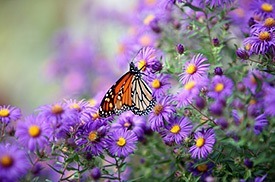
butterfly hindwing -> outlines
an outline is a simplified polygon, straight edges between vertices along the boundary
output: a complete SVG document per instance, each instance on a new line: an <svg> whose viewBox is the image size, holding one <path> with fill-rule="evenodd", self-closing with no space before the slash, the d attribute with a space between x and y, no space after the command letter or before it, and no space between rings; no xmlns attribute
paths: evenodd
<svg viewBox="0 0 275 182"><path fill-rule="evenodd" d="M153 99L151 90L142 78L136 76L133 81L132 86L133 84L132 91L132 101L133 103L131 109L132 112L137 115L141 115L148 114L148 113L152 108L154 106L155 102L154 97Z"/></svg>

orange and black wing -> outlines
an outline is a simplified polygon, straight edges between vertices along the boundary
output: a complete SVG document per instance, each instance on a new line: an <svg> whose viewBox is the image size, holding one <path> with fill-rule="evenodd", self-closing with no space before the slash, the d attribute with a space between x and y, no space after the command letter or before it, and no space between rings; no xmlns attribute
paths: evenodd
<svg viewBox="0 0 275 182"><path fill-rule="evenodd" d="M130 109L132 105L131 93L132 87L132 82L134 75L134 74L129 71L125 74L108 90L103 99L100 105L99 111L99 115L102 117L107 117L114 114L119 114L123 111L130 110Z"/></svg>

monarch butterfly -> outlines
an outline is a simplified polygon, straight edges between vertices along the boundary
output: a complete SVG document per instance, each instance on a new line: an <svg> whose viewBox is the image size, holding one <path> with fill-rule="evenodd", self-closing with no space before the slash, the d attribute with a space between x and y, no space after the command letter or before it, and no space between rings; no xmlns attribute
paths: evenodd
<svg viewBox="0 0 275 182"><path fill-rule="evenodd" d="M107 117L113 114L118 115L127 110L131 110L134 114L139 115L143 115L148 113L152 109L155 104L155 100L152 95L152 91L142 78L141 70L136 67L133 62L131 62L129 71L122 76L107 92L101 102L99 110L99 116L103 117Z"/></svg>

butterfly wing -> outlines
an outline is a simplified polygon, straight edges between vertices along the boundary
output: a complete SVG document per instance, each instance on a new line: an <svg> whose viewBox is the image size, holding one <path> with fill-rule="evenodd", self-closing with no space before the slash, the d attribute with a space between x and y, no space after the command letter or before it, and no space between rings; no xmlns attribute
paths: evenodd
<svg viewBox="0 0 275 182"><path fill-rule="evenodd" d="M130 65L130 71L125 74L108 90L103 99L100 106L99 111L99 115L102 117L107 117L114 114L118 115L122 112L127 110L131 110L134 114L138 115L142 115L147 114L152 108L155 104L155 100L152 96L151 90L142 78L140 73L134 65Z"/></svg>
<svg viewBox="0 0 275 182"><path fill-rule="evenodd" d="M137 115L141 115L148 114L155 104L155 100L152 96L152 92L148 85L145 82L141 77L140 75L136 75L133 80L132 87L132 107L130 108L133 113Z"/></svg>
<svg viewBox="0 0 275 182"><path fill-rule="evenodd" d="M130 72L128 72L122 76L107 92L104 97L100 105L99 111L99 115L102 117L107 117L113 114L120 114L122 111L129 110L132 104L131 95L131 90L132 84L131 86L133 76L135 76Z"/></svg>

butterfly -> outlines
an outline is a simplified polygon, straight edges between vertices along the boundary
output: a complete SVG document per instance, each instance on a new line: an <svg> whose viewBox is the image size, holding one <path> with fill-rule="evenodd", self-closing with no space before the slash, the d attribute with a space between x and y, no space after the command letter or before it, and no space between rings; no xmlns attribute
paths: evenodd
<svg viewBox="0 0 275 182"><path fill-rule="evenodd" d="M129 71L122 76L107 92L103 98L99 110L99 116L106 117L110 116L114 114L118 115L125 111L130 110L137 115L144 115L149 113L155 104L155 100L152 95L152 91L142 77L141 69L139 69L135 66L133 62L131 62Z"/></svg>

